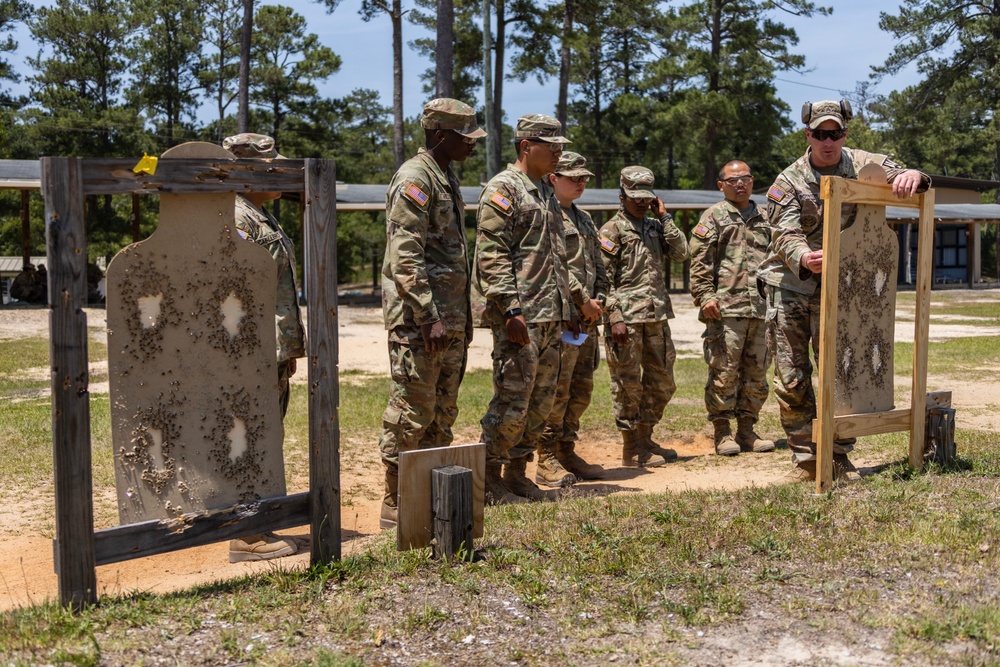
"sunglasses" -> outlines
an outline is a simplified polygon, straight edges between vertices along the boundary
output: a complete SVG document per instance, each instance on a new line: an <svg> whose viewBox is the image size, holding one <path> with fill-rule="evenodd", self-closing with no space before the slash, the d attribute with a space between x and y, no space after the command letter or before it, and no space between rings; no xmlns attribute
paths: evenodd
<svg viewBox="0 0 1000 667"><path fill-rule="evenodd" d="M586 175L576 176L565 176L557 174L560 178L565 178L576 184L583 183L585 184L588 183L591 177Z"/></svg>
<svg viewBox="0 0 1000 667"><path fill-rule="evenodd" d="M470 146L475 146L478 141L478 137L467 137L453 130L462 140L464 143Z"/></svg>
<svg viewBox="0 0 1000 667"><path fill-rule="evenodd" d="M749 174L745 175L737 176L723 179L720 180L728 185L747 184L751 183L753 180L753 176Z"/></svg>
<svg viewBox="0 0 1000 667"><path fill-rule="evenodd" d="M651 205L655 201L651 198L630 198L634 203L641 206L644 205Z"/></svg>
<svg viewBox="0 0 1000 667"><path fill-rule="evenodd" d="M812 137L821 142L829 138L831 141L838 141L844 137L846 133L846 129L824 130L822 129L810 130Z"/></svg>
<svg viewBox="0 0 1000 667"><path fill-rule="evenodd" d="M528 139L529 142L537 145L540 144L546 146L551 152L556 153L561 153L563 150L563 143L557 143L547 142L543 140L539 139Z"/></svg>

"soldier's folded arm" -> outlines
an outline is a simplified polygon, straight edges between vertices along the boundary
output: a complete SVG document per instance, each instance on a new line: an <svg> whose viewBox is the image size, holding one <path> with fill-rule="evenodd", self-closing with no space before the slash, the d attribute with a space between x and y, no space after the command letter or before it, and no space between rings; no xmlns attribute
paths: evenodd
<svg viewBox="0 0 1000 667"><path fill-rule="evenodd" d="M415 325L432 324L440 319L431 288L426 268L425 253L429 216L426 209L399 192L395 198L387 222L389 241L386 249L390 274L400 297L407 306L412 309ZM403 191L410 183L406 182L399 187Z"/></svg>

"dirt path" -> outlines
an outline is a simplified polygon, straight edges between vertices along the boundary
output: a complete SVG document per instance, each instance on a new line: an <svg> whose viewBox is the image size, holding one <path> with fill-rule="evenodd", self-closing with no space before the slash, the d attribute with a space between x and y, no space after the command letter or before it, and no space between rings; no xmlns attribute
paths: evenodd
<svg viewBox="0 0 1000 667"><path fill-rule="evenodd" d="M609 472L604 480L578 484L569 494L609 494L709 488L733 488L772 484L788 470L787 453L748 454L729 459L716 458L707 432L672 438L661 425L656 438L679 452L679 462L655 470L619 469L620 442L586 433L578 451L588 460L603 465ZM52 480L48 477L31 492L0 490L0 610L35 603L57 596L57 580L53 571L51 538L54 534ZM306 567L308 553L269 562L229 564L226 543L222 543L98 568L99 594L123 594L135 591L165 592L273 568ZM381 488L381 469L375 448L342 468L342 486L346 496L355 499L341 509L345 556L361 548L378 530L378 511ZM379 309L341 308L340 313L340 369L373 374L387 373L388 358ZM930 377L928 389L953 389L955 405L961 408L963 426L1000 430L1000 383L977 383ZM702 328L689 297L672 296L678 316L670 324L679 356L700 357ZM47 312L43 309L0 309L0 351L4 340L47 336ZM999 335L1000 327L983 327L950 319L932 324L931 335L934 340L973 335ZM95 519L98 528L116 525L114 488L95 488ZM487 331L478 329L470 352L469 369L489 369L491 341ZM88 310L88 322L97 340L104 336L104 310ZM912 320L897 323L897 340L912 340ZM291 479L290 492L307 490L307 479ZM471 442L479 433L459 431L457 441ZM92 393L107 393L107 382L91 384ZM30 375L46 378L49 368L32 369ZM769 400L764 411L777 415L774 400ZM306 534L306 527L285 533ZM860 466L867 463L861 453L857 459ZM906 319L905 307L897 314ZM908 378L896 381L909 386ZM305 383L304 375L294 379Z"/></svg>

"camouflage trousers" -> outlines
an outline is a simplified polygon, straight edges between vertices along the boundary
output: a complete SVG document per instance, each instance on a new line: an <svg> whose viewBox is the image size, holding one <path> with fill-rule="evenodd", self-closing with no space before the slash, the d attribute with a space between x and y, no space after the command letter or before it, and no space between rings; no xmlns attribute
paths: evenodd
<svg viewBox="0 0 1000 667"><path fill-rule="evenodd" d="M492 353L494 394L485 416L481 419L482 431L481 441L487 445L487 460L505 462L510 459L521 458L533 453L543 433L546 419L552 410L560 368L562 322L528 323L529 343L526 347L510 341L504 325L492 325L494 348Z"/></svg>
<svg viewBox="0 0 1000 667"><path fill-rule="evenodd" d="M397 466L399 452L449 446L453 439L452 427L458 415L457 396L465 369L467 345L464 331L448 331L448 339L444 350L432 353L427 351L419 327L398 327L389 333L389 354L392 380L388 404L383 414L383 430L379 445L383 462L389 466Z"/></svg>
<svg viewBox="0 0 1000 667"><path fill-rule="evenodd" d="M816 448L812 435L812 422L817 416L816 396L812 381L813 364L810 358L810 350L818 365L819 352L820 292L818 287L812 296L773 286L768 286L766 319L767 331L767 344L775 365L773 389L780 408L780 417L794 461L814 460ZM853 439L834 442L833 453L847 453L853 449Z"/></svg>
<svg viewBox="0 0 1000 667"><path fill-rule="evenodd" d="M588 336L582 345L562 344L562 349L558 381L552 411L546 420L544 438L555 443L562 442L576 442L579 438L580 418L590 404L594 383L593 377L600 360L598 341L599 332L597 323L585 327L583 332Z"/></svg>
<svg viewBox="0 0 1000 667"><path fill-rule="evenodd" d="M763 320L745 317L727 317L720 320L708 320L703 336L704 356L709 369L705 392L705 403L709 421L751 417L755 423L768 394L767 373L771 360L766 338L766 328Z"/></svg>
<svg viewBox="0 0 1000 667"><path fill-rule="evenodd" d="M615 343L611 334L611 325L607 326L605 340L606 352L610 375L614 417L619 430L632 430L639 424L655 425L660 421L663 411L676 391L673 370L676 354L667 319L659 322L643 322L627 324L629 340L624 346Z"/></svg>

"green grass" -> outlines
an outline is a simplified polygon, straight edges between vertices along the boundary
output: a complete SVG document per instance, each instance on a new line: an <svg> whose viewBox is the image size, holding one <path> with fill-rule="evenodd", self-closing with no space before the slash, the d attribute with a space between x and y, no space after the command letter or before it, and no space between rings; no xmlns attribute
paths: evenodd
<svg viewBox="0 0 1000 667"><path fill-rule="evenodd" d="M952 375L966 380L987 379L995 378L1000 361L1000 337L994 336L979 336L928 343L928 373L932 375ZM912 377L913 343L896 343L894 350L894 369L897 376Z"/></svg>

